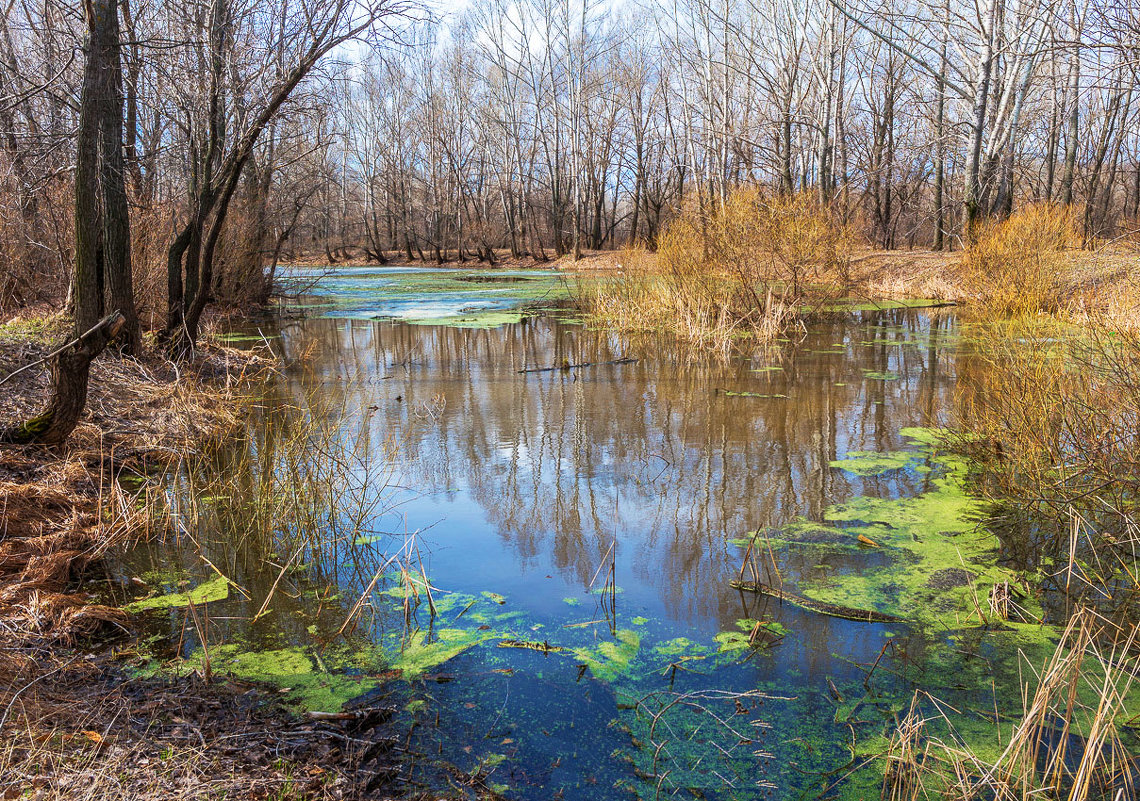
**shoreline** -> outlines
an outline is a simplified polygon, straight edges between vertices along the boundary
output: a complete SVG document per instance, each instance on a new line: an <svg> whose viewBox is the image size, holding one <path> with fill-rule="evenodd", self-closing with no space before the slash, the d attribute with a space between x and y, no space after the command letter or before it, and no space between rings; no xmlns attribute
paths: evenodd
<svg viewBox="0 0 1140 801"><path fill-rule="evenodd" d="M203 793L282 798L348 798L380 776L393 775L388 734L376 720L350 738L369 743L374 756L366 767L357 748L345 748L346 723L306 721L284 705L275 687L228 679L208 681L196 672L175 679L132 676L121 661L134 650L145 627L120 608L103 604L93 592L104 578L101 561L111 547L147 535L148 515L124 484L167 467L241 424L241 394L276 367L265 355L208 342L190 363L177 366L152 352L140 359L119 359L105 353L93 363L88 404L79 426L63 448L7 447L0 449L0 507L4 509L0 546L0 731L6 747L0 751L0 796L13 797L45 792L53 798L101 790L105 797L168 798L175 787L180 797L198 797ZM57 318L23 317L0 324L0 376L45 356L67 327ZM35 413L46 396L46 368L23 371L4 387L3 419L12 421Z"/></svg>

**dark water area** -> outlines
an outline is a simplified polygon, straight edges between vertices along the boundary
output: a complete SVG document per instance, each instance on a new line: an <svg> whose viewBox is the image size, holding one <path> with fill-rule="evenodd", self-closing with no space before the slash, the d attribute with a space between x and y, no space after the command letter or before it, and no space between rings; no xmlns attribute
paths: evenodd
<svg viewBox="0 0 1140 801"><path fill-rule="evenodd" d="M355 504L320 513L350 532L351 543L311 544L294 563L275 543L240 533L251 511L231 494L203 499L212 512L195 516L194 543L242 591L210 604L214 667L308 689L308 706L330 706L382 686L398 669L414 752L425 756L415 778L436 783L435 757L510 797L524 799L878 797L883 767L862 764L882 750L918 687L958 704L962 731L986 731L994 706L1021 705L1017 689L995 699L1018 676L983 635L912 621L907 599L935 597L927 572L940 556L902 546L938 535L942 516L974 508L946 478L954 469L921 434L950 423L960 358L956 318L944 309L836 313L811 321L804 336L719 363L665 338L630 338L589 328L557 314L522 315L517 323L471 327L337 316L280 319L274 341L287 367L259 399L260 421L200 470L223 472L250 463L250 495L258 471L278 470L274 409L297 410L331 430L342 470L355 478ZM749 552L758 578L807 594L816 586L907 620L887 623L845 619L732 587ZM201 554L182 540L138 549L124 563L135 575L178 568L206 580ZM199 660L202 634L175 608L162 618L185 657ZM941 577L982 575L988 567L950 559ZM899 585L847 591L896 570ZM404 576L388 558L402 548L411 553ZM917 500L902 519L888 518L882 510ZM872 534L874 548L855 542L856 532ZM965 625L966 609L941 609Z"/></svg>

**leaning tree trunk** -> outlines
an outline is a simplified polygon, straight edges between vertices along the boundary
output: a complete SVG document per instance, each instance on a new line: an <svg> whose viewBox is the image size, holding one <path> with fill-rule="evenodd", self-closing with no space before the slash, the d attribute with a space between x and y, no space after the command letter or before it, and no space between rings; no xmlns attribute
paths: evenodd
<svg viewBox="0 0 1140 801"><path fill-rule="evenodd" d="M123 330L126 324L125 316L116 311L106 317L85 333L50 356L52 376L52 394L46 409L38 415L20 424L0 430L0 444L30 444L59 445L64 442L76 426L86 404L90 364Z"/></svg>
<svg viewBox="0 0 1140 801"><path fill-rule="evenodd" d="M114 340L122 335L126 350L138 345L137 318L134 311L129 254L129 221L122 156L122 97L117 0L94 0L86 5L88 31L77 137L76 167L74 312L75 339L49 356L52 374L51 394L45 411L24 423L0 430L0 442L61 445L74 429L86 404L90 363ZM122 306L103 317L107 295L113 304Z"/></svg>

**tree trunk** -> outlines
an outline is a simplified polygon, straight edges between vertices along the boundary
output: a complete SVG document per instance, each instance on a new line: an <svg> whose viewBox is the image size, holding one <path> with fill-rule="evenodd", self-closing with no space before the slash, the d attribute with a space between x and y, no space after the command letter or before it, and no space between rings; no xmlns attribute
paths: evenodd
<svg viewBox="0 0 1140 801"><path fill-rule="evenodd" d="M104 318L89 330L55 353L51 360L52 380L52 393L46 410L32 419L18 425L0 430L0 444L41 444L55 446L63 443L76 426L86 404L90 364L107 346L110 342L121 334L126 323L125 317L117 311Z"/></svg>

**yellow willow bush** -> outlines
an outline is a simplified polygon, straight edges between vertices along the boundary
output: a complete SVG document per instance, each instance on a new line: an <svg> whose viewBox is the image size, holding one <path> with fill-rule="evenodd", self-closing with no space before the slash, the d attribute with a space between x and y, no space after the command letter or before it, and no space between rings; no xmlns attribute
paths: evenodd
<svg viewBox="0 0 1140 801"><path fill-rule="evenodd" d="M963 277L975 302L975 309L984 316L1003 317L1060 312L1065 304L1063 284L1068 249L1077 246L1080 240L1078 228L1070 210L1057 204L1042 203L1028 206L1002 221L982 225L974 233L973 241L963 257Z"/></svg>
<svg viewBox="0 0 1140 801"><path fill-rule="evenodd" d="M843 295L848 287L852 233L810 195L768 196L756 187L741 187L710 211L690 202L662 232L656 257L641 250L622 253L623 275L597 283L587 291L586 306L596 316L619 329L668 331L703 347L726 352L737 339L770 340L796 323L804 308Z"/></svg>
<svg viewBox="0 0 1140 801"><path fill-rule="evenodd" d="M1140 551L1140 335L1111 328L1103 320L1091 319L1079 329L1046 319L977 326L975 352L959 359L958 421L964 432L961 448L971 457L974 489L993 503L992 523L1010 530L1004 539L1008 548L1029 551L1044 562L1064 566L1066 599L1101 609L1118 621L1140 626L1140 576L1135 558Z"/></svg>

